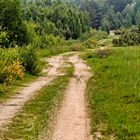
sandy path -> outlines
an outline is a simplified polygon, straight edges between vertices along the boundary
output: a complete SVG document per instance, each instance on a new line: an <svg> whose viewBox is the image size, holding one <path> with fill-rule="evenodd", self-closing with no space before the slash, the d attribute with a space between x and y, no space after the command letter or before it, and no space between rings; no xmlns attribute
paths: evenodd
<svg viewBox="0 0 140 140"><path fill-rule="evenodd" d="M65 98L62 104L62 106L59 113L54 131L52 136L52 140L90 140L89 128L87 116L86 112L85 97L86 81L90 78L90 74L88 66L85 64L83 62L77 55L73 55L75 56L70 57L69 61L74 64L75 69L74 76L70 81L68 88L67 87Z"/></svg>
<svg viewBox="0 0 140 140"><path fill-rule="evenodd" d="M24 103L30 99L35 95L36 91L41 89L44 86L48 84L52 81L58 76L62 74L62 73L57 70L63 65L64 61L63 57L61 56L55 56L57 57L53 57L49 59L47 59L47 60L51 66L51 67L43 71L46 73L48 73L47 76L44 76L40 77L34 82L30 84L17 94L10 99L5 103L1 105L0 106L0 129L4 128L2 127L4 126L11 122L10 121L16 114L19 110L24 104Z"/></svg>

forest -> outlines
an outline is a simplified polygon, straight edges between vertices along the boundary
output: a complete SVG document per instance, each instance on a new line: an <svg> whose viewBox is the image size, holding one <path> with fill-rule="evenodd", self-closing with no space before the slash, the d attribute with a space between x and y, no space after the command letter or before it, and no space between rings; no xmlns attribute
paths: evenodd
<svg viewBox="0 0 140 140"><path fill-rule="evenodd" d="M140 103L140 82L139 78L140 72L140 0L0 0L0 140L93 140L140 140L140 113L139 109Z"/></svg>
<svg viewBox="0 0 140 140"><path fill-rule="evenodd" d="M133 26L140 24L140 0L125 0L121 1L121 0L117 1L113 0L99 0L77 1L64 1L58 0L60 1L42 0L21 0L23 1L18 0L12 1L14 0L6 0L8 1L0 0L0 38L1 42L0 43L1 47L8 47L17 45L21 46L30 44L34 44L41 47L45 46L42 42L50 44L48 40L54 37L58 37L61 43L62 40L79 39L83 33L88 32L92 29L101 30L105 31L109 33L110 30L127 29L131 28Z"/></svg>

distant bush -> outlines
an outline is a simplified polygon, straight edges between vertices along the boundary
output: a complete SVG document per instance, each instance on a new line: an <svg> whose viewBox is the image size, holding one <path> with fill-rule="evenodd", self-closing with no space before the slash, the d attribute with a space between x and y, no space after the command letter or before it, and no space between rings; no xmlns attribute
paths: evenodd
<svg viewBox="0 0 140 140"><path fill-rule="evenodd" d="M90 32L87 32L81 35L79 39L83 41L87 40L89 38L93 37L97 40L106 39L108 36L109 35L105 32L100 30L98 31L91 29Z"/></svg>
<svg viewBox="0 0 140 140"><path fill-rule="evenodd" d="M83 47L88 48L92 48L96 46L97 46L97 42L100 40L105 39L109 36L108 35L106 32L100 30L98 31L92 29L91 31L86 33L82 35L81 36L79 39L84 42L82 43Z"/></svg>
<svg viewBox="0 0 140 140"><path fill-rule="evenodd" d="M64 38L60 38L59 36L49 35L45 34L47 35L42 36L41 39L41 43L40 47L43 48L55 46L61 46L62 44L62 47L65 43L66 45L66 42Z"/></svg>
<svg viewBox="0 0 140 140"><path fill-rule="evenodd" d="M39 58L37 54L36 49L31 46L27 46L27 47L24 48L23 46L22 50L21 48L19 52L21 53L19 53L20 55L20 59L22 63L22 65L25 69L25 72L31 74L35 75L39 73L40 72L39 63Z"/></svg>
<svg viewBox="0 0 140 140"><path fill-rule="evenodd" d="M76 44L69 46L71 52L72 51L80 51L84 50L84 46L80 43L76 43Z"/></svg>
<svg viewBox="0 0 140 140"><path fill-rule="evenodd" d="M97 41L96 38L92 37L93 38L90 38L84 42L83 41L83 46L86 48L92 48L96 46L97 45Z"/></svg>
<svg viewBox="0 0 140 140"><path fill-rule="evenodd" d="M140 43L140 28L135 29L137 30L132 30L124 31L124 33L117 39L113 39L112 44L113 42L114 46L130 46L139 45Z"/></svg>

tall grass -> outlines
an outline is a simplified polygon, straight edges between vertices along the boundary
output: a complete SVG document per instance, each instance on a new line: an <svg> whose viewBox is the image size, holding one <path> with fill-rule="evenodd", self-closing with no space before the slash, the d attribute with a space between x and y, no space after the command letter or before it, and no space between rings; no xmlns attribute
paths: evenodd
<svg viewBox="0 0 140 140"><path fill-rule="evenodd" d="M89 64L93 68L94 76L89 80L87 90L88 94L88 98L90 103L92 122L92 132L95 136L96 132L102 133L104 139L109 139L113 136L116 140L139 140L140 138L140 81L140 48L123 48L119 49L115 49L112 51L107 51L97 52L94 54L89 53L84 56L84 58Z"/></svg>

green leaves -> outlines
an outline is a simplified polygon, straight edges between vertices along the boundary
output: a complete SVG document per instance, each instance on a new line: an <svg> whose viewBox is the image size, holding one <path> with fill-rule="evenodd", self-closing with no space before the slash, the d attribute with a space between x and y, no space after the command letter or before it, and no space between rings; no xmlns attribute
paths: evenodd
<svg viewBox="0 0 140 140"><path fill-rule="evenodd" d="M58 34L61 35L62 35L67 39L71 38L76 39L84 32L89 31L89 18L87 14L83 12L78 11L78 10L71 7L66 6L68 5L62 4L60 4L51 8L51 12L48 15L49 20L55 23L55 27L56 26L58 30Z"/></svg>
<svg viewBox="0 0 140 140"><path fill-rule="evenodd" d="M21 13L22 12L20 0L9 0L3 1L5 0L0 0L0 25L4 31L6 31L8 36L9 44L8 43L7 41L7 47L8 45L12 44L12 45L16 44L23 45L23 44L28 42L28 39L26 37L27 34L25 25L23 23Z"/></svg>

